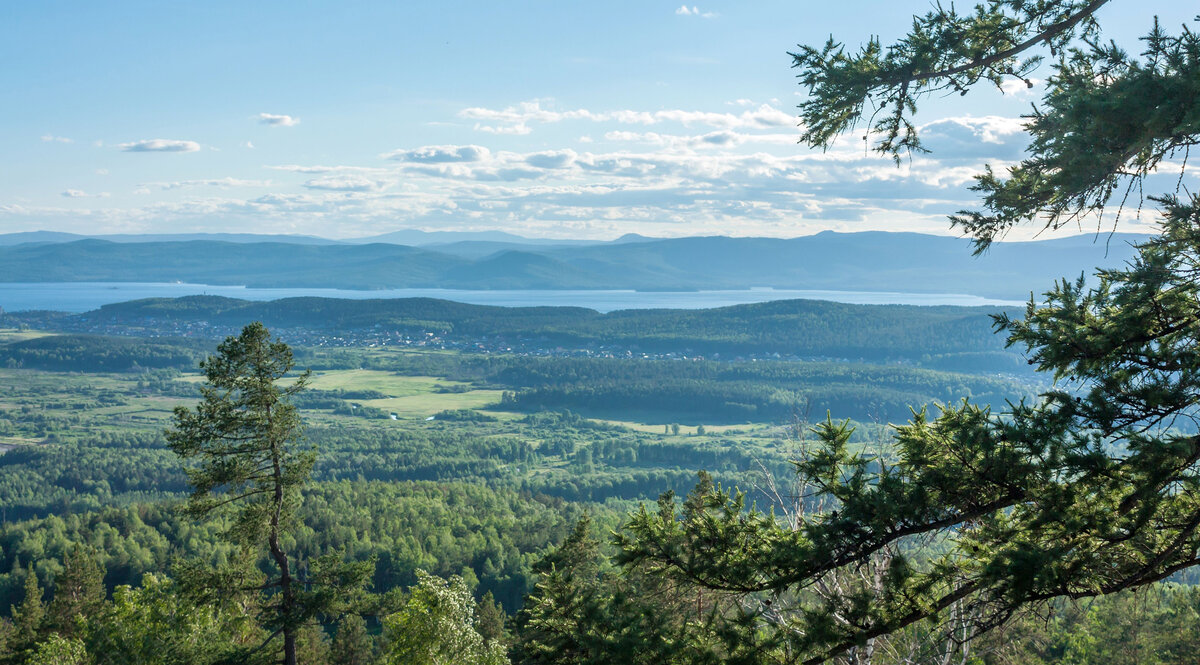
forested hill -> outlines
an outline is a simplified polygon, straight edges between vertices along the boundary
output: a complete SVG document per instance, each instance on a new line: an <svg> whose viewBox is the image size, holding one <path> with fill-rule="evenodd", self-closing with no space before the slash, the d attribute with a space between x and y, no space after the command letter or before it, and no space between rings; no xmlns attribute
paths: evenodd
<svg viewBox="0 0 1200 665"><path fill-rule="evenodd" d="M263 302L208 296L195 296L173 299L145 299L103 306L99 310L67 318L77 326L147 328L179 334L193 324L237 327L255 319L278 329L301 329L339 333L358 330L393 330L415 335L433 334L468 344L485 340L531 348L611 348L660 353L747 355L777 354L788 356L884 360L905 359L947 369L964 369L958 363L991 365L1009 369L1024 365L1017 354L1003 350L1003 339L992 332L991 307L925 307L894 305L854 305L823 301L789 300L702 310L625 310L603 314L586 308L560 307L513 308L473 305L425 298L358 300L315 298L294 298Z"/></svg>
<svg viewBox="0 0 1200 665"><path fill-rule="evenodd" d="M967 240L911 233L864 232L848 234L825 232L793 239L709 237L620 241L580 246L549 246L530 243L471 243L420 248L386 243L358 244L302 244L298 242L227 242L211 240L116 242L95 239L0 246L0 282L63 282L80 281L183 282L270 287L525 289L616 289L669 290L774 288L957 293L1022 300L1049 287L1058 278L1092 274L1095 267L1118 267L1132 255L1133 235L1089 236L1033 242L996 243L984 257L971 257Z"/></svg>

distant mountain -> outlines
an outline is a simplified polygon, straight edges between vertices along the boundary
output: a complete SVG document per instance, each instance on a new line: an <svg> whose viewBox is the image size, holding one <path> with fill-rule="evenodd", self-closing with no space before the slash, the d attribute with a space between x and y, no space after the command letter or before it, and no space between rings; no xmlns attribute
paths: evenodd
<svg viewBox="0 0 1200 665"><path fill-rule="evenodd" d="M0 234L0 246L6 246L29 243L39 243L70 242L82 239L86 237L78 234L70 233L47 231L30 231L28 232L20 232Z"/></svg>
<svg viewBox="0 0 1200 665"><path fill-rule="evenodd" d="M441 274L463 263L462 259L417 248L384 244L356 245L310 245L283 243L241 243L202 241L123 243L89 239L66 243L18 245L0 248L0 282L71 282L75 281L178 282L269 287L337 287L361 289L387 288L400 285L436 287Z"/></svg>
<svg viewBox="0 0 1200 665"><path fill-rule="evenodd" d="M483 231L479 232L459 231L426 231L414 229L403 229L398 231L367 237L342 239L347 243L387 243L414 246L428 246L467 242L479 242L502 243L510 245L570 245L595 244L604 241L586 240L571 240L540 238L530 238L500 231Z"/></svg>
<svg viewBox="0 0 1200 665"><path fill-rule="evenodd" d="M563 241L564 244L536 244L526 243L473 240L466 240L449 243L438 243L415 245L430 250L470 259L477 259L508 251L529 251L541 253L551 252L557 249L585 245L587 241ZM598 242L590 244L603 244Z"/></svg>
<svg viewBox="0 0 1200 665"><path fill-rule="evenodd" d="M662 240L663 238L650 237L635 233L627 233L611 241L614 244L618 244L653 241L658 240Z"/></svg>
<svg viewBox="0 0 1200 665"><path fill-rule="evenodd" d="M622 289L659 290L742 289L757 287L788 289L956 293L1020 300L1049 289L1056 279L1091 275L1096 267L1117 267L1135 255L1131 244L1145 238L1137 235L1087 236L1032 242L997 243L986 255L972 258L967 240L943 236L885 232L825 233L792 239L709 237L654 239L586 245L532 245L482 240L419 248L388 243L320 245L291 242L237 242L205 240L158 242L117 242L93 239L0 246L0 282L106 281L184 282L271 287L526 289Z"/></svg>
<svg viewBox="0 0 1200 665"><path fill-rule="evenodd" d="M0 246L9 246L30 243L56 243L71 242L87 239L95 239L121 243L176 242L195 240L242 243L281 242L293 244L339 244L339 241L307 235L235 233L144 234L115 234L85 235L70 233L46 231L34 231L0 234Z"/></svg>

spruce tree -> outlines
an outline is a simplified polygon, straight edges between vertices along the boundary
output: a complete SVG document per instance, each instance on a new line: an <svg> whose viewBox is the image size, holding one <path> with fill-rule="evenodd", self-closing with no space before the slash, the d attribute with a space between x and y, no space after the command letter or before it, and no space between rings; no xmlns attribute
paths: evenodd
<svg viewBox="0 0 1200 665"><path fill-rule="evenodd" d="M78 622L89 618L98 612L105 600L104 573L102 567L93 554L80 545L76 545L64 558L64 570L55 579L54 594L48 608L47 618L51 628L60 635L71 637L76 635Z"/></svg>
<svg viewBox="0 0 1200 665"><path fill-rule="evenodd" d="M37 575L31 562L25 571L24 590L24 597L20 604L10 609L13 623L13 631L10 644L12 652L19 653L33 647L36 642L45 620L45 607L43 601L43 592L39 584Z"/></svg>
<svg viewBox="0 0 1200 665"><path fill-rule="evenodd" d="M370 665L374 660L375 649L373 640L367 631L365 619L357 614L347 614L337 623L337 631L331 644L330 663L334 665Z"/></svg>

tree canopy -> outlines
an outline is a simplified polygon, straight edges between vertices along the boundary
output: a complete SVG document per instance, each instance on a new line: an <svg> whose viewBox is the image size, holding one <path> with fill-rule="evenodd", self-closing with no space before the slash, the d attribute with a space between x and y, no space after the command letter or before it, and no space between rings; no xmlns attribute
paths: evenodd
<svg viewBox="0 0 1200 665"><path fill-rule="evenodd" d="M746 507L744 495L717 487L703 494L700 510L665 499L656 511L640 510L619 540L624 561L739 600L738 621L728 622L733 641L758 643L762 661L817 663L872 648L878 639L919 626L968 639L1007 622L1029 607L1061 598L1084 598L1141 587L1200 563L1200 350L1200 202L1181 185L1188 151L1200 138L1200 39L1186 26L1173 36L1154 23L1138 58L1101 39L1097 11L1107 0L989 0L965 15L941 6L915 20L909 35L888 49L873 40L855 54L833 40L821 48L803 47L792 56L809 95L801 108L808 143L821 148L865 118L878 151L894 156L923 149L911 118L920 99L938 91L966 92L976 84L1030 79L1044 49L1055 59L1042 103L1028 118L1028 156L1001 177L990 169L977 179L983 210L958 212L951 223L975 238L977 252L1017 224L1032 222L1050 228L1118 212L1130 191L1141 197L1147 178L1166 169L1180 169L1175 191L1159 194L1161 235L1138 248L1138 257L1122 270L1102 271L1093 282L1065 280L1027 308L1024 319L996 316L996 327L1042 371L1054 374L1056 386L1039 399L993 410L968 403L946 406L936 418L922 411L896 430L891 449L871 454L849 446L850 427L829 420L814 429L817 443L796 465L801 512L788 520Z"/></svg>

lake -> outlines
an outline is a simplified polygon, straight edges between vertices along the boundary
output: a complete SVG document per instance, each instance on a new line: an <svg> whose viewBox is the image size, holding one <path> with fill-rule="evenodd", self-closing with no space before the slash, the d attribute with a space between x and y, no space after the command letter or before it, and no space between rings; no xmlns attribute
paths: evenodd
<svg viewBox="0 0 1200 665"><path fill-rule="evenodd" d="M251 300L268 300L305 296L357 299L427 297L473 304L505 306L579 306L606 312L621 309L698 309L790 299L825 300L853 304L883 304L989 306L1023 306L1023 302L957 294L773 289L765 288L679 292L649 292L626 290L472 290L426 289L356 290L313 288L256 288L177 283L135 283L85 282L81 283L0 283L0 306L4 311L45 310L86 312L107 304L151 297L175 297L204 294Z"/></svg>

